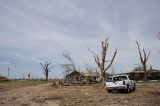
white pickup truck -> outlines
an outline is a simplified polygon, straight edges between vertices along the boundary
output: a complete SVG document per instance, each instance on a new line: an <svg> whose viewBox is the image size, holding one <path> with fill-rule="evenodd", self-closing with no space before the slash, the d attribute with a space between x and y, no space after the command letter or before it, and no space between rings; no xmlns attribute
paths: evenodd
<svg viewBox="0 0 160 106"><path fill-rule="evenodd" d="M114 90L123 91L124 91L128 93L132 90L135 90L136 88L136 86L135 81L129 79L128 75L115 75L117 76L109 77L107 78L106 87L106 88L109 94L110 93Z"/></svg>

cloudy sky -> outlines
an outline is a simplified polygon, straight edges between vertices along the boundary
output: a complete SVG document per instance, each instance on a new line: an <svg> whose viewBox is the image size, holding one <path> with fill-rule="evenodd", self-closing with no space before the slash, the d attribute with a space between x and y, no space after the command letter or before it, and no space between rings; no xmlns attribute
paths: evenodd
<svg viewBox="0 0 160 106"><path fill-rule="evenodd" d="M63 58L62 53L66 53L70 54L77 66L82 70L84 70L83 63L89 64L93 67L96 67L93 56L88 50L87 48L89 48L96 53L100 53L100 42L107 37L109 37L109 47L107 55L107 59L110 59L115 49L119 49L115 60L113 66L116 72L122 72L133 69L136 65L140 63L137 47L135 41L136 40L140 41L140 46L145 48L147 52L151 50L151 55L147 64L151 64L155 68L160 69L160 62L159 64L160 56L157 51L159 47L160 41L154 38L155 32L160 31L160 0L0 0L0 74L7 76L7 67L10 67L10 77L15 78L15 77L19 78L26 75L31 72L32 77L44 77L41 69L40 62L48 61L52 62L53 69L50 74L50 78L63 77L62 72L65 70L61 68L60 64L68 62Z"/></svg>

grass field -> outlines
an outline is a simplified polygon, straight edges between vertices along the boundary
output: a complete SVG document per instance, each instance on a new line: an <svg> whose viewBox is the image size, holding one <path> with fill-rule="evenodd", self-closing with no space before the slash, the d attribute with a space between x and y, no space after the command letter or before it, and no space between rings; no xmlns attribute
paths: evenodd
<svg viewBox="0 0 160 106"><path fill-rule="evenodd" d="M4 89L8 89L15 88L24 87L34 85L45 83L44 81L36 80L10 80L12 81L5 82L1 82L0 85L0 90Z"/></svg>
<svg viewBox="0 0 160 106"><path fill-rule="evenodd" d="M33 80L29 81L13 81L5 83L1 83L0 86L1 87L5 89L9 88L11 89L5 90L0 90L0 106L160 106L160 83L137 83L137 87L136 90L130 93L123 93L115 92L109 93L100 85L102 84L94 84L82 86L62 86L62 88L58 88L54 86L53 87L51 82L31 81Z"/></svg>

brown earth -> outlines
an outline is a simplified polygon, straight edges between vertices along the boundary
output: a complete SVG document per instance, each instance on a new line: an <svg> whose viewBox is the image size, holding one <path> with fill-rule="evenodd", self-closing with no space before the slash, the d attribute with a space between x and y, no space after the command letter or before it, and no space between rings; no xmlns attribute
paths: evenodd
<svg viewBox="0 0 160 106"><path fill-rule="evenodd" d="M17 88L13 88L8 90L0 90L0 106L160 106L160 83L145 83L147 84L142 83L138 83L137 85L137 89L129 94L116 92L111 93L107 93L107 91L99 85L98 84L94 85L82 86L64 86L61 88L57 88L53 86L51 86L51 82L47 84L42 84L33 86Z"/></svg>

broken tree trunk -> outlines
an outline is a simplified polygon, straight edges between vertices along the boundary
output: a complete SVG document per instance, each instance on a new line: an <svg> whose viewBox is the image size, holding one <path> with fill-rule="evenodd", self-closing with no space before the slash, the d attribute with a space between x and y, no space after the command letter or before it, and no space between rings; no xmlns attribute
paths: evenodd
<svg viewBox="0 0 160 106"><path fill-rule="evenodd" d="M101 55L99 55L95 53L90 50L89 51L94 54L94 58L96 63L98 66L100 70L100 74L102 79L102 85L105 86L105 82L107 77L106 75L106 71L110 68L114 60L117 53L117 48L115 51L113 55L111 60L110 61L106 61L106 54L109 44L108 40L110 39L108 38L103 41L101 41L101 48L102 50ZM109 63L106 68L105 65L106 62L110 62Z"/></svg>

